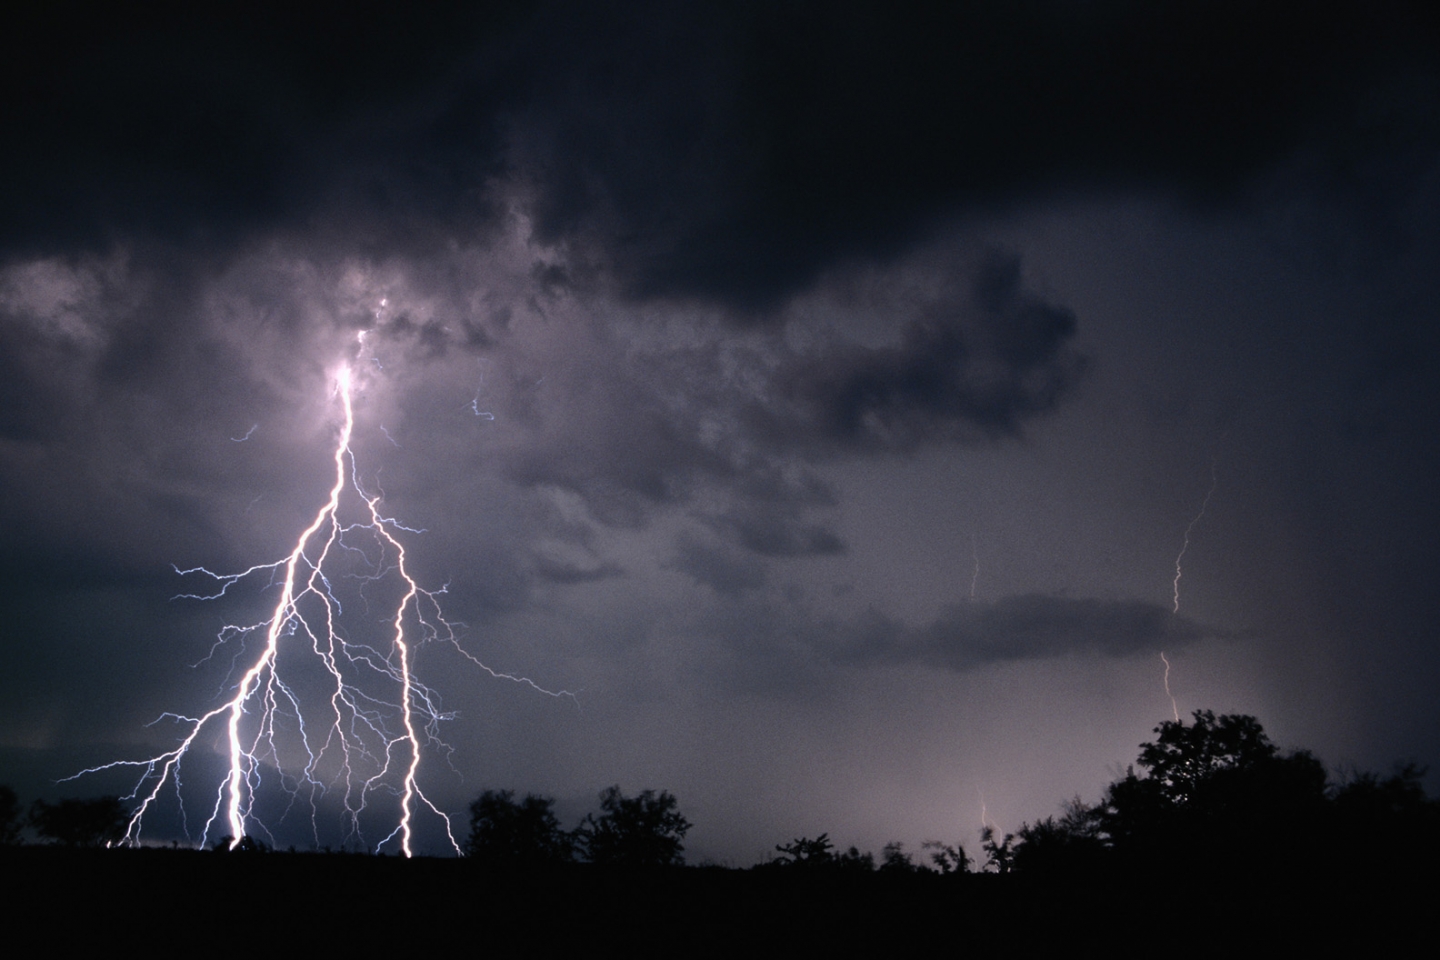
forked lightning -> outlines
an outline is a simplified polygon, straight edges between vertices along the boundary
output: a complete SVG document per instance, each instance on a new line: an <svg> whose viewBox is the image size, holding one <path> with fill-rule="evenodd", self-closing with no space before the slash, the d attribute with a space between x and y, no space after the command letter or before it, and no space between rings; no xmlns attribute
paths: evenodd
<svg viewBox="0 0 1440 960"><path fill-rule="evenodd" d="M350 838L361 839L360 817L378 793L399 797L393 828L375 847L378 852L397 839L400 852L411 857L415 815L427 810L438 818L455 853L461 853L449 817L428 798L417 780L424 748L445 748L438 738L438 725L447 718L437 695L414 676L415 649L427 641L445 642L490 675L522 683L555 697L571 694L544 690L527 679L492 670L460 647L453 625L445 619L437 598L446 591L422 588L411 574L400 532L417 533L380 513L381 496L363 489L350 445L354 424L351 368L345 365L335 378L344 417L334 451L334 481L327 498L285 558L228 575L197 568L178 572L210 578L219 588L185 597L214 600L251 577L268 576L279 594L267 619L251 626L227 625L219 633L216 646L263 635L263 644L225 702L198 717L165 714L185 731L176 748L145 760L119 761L86 770L75 776L123 767L140 767L141 776L129 798L137 802L122 843L138 844L144 819L168 784L179 794L182 763L204 736L225 756L228 765L198 839L201 846L224 829L231 849L267 830L256 818L256 796L264 777L277 776L293 803L308 791L312 831L318 814L317 798L338 792ZM372 595L399 595L385 605L389 650L351 638L340 626L342 607L337 580L359 580L359 602L368 606ZM355 521L342 520L342 501L353 501Z"/></svg>

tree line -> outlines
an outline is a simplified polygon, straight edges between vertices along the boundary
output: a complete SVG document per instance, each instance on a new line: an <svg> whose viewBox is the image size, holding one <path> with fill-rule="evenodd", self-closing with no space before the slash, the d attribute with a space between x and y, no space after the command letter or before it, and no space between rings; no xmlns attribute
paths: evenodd
<svg viewBox="0 0 1440 960"><path fill-rule="evenodd" d="M1420 767L1405 764L1388 776L1359 772L1331 781L1320 761L1307 750L1282 751L1271 742L1255 717L1196 711L1190 722L1166 721L1155 728L1156 740L1141 744L1137 761L1092 804L1075 798L1063 804L1059 813L1000 836L989 824L980 831L979 858L972 858L962 843L926 842L918 860L898 842L886 844L879 858L853 847L837 850L827 833L776 845L774 854L756 869L833 873L983 873L1070 877L1108 872L1141 873L1183 865L1192 870L1334 869L1386 870L1429 861L1440 848L1440 802L1425 795ZM469 805L470 829L464 850L471 860L496 871L533 870L580 862L623 868L677 867L684 864L684 839L691 826L672 793L647 789L628 797L616 784L599 794L600 808L571 830L562 828L551 797L487 789ZM40 839L67 846L104 846L121 839L129 815L120 799L37 801L25 812L12 789L0 785L0 844L17 844L27 824Z"/></svg>
<svg viewBox="0 0 1440 960"><path fill-rule="evenodd" d="M897 841L886 845L878 858L853 846L841 851L826 834L775 845L775 854L757 868L806 872L967 874L971 872L1048 876L1167 870L1182 865L1194 871L1352 869L1377 871L1429 861L1440 848L1440 802L1425 795L1422 768L1408 763L1387 776L1357 772L1331 781L1322 763L1308 750L1281 751L1253 716L1195 711L1190 721L1165 721L1155 728L1156 740L1141 744L1138 759L1091 804L1077 797L1062 804L1061 812L1001 836L988 824L980 832L979 858L971 858L963 843L925 842L918 859ZM690 825L669 793L648 791L628 799L614 786L602 794L602 816L588 816L573 833L562 830L553 812L553 799L531 794L518 802L510 791L486 791L471 807L470 857L501 868L585 861L638 866L678 865L683 862L681 841Z"/></svg>
<svg viewBox="0 0 1440 960"><path fill-rule="evenodd" d="M1254 716L1194 712L1191 723L1167 720L1155 728L1156 740L1142 744L1136 764L1107 787L1100 801L1089 805L1077 798L1063 805L1062 812L999 838L989 829L981 837L987 867L995 871L1051 875L1113 870L1156 873L1178 864L1200 871L1271 870L1376 871L1429 861L1440 846L1440 803L1426 795L1422 782L1424 771L1414 764L1399 766L1390 776L1355 772L1331 782L1322 763L1308 750L1283 751L1271 742Z"/></svg>
<svg viewBox="0 0 1440 960"><path fill-rule="evenodd" d="M609 866L636 868L678 866L683 864L683 840L692 825L678 810L678 800L667 791L644 790L637 796L627 797L617 785L605 789L600 796L601 814L588 814L574 831L563 830L554 811L554 798L530 794L518 801L510 790L487 790L470 805L471 828L466 847L467 856L486 866L502 869L546 867L579 860Z"/></svg>
<svg viewBox="0 0 1440 960"><path fill-rule="evenodd" d="M15 845L21 841L24 827L28 825L42 840L70 847L106 846L119 841L124 834L130 815L120 798L112 796L84 799L64 799L52 804L42 800L35 801L27 811L22 807L14 790L5 785L0 785L0 845Z"/></svg>

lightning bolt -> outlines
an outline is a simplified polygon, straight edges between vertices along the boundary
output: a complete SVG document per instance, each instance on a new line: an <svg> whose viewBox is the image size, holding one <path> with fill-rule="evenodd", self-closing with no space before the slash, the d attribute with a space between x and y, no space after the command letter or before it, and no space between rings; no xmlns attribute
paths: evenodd
<svg viewBox="0 0 1440 960"><path fill-rule="evenodd" d="M200 847L223 823L232 850L257 831L269 832L256 818L254 806L267 763L277 770L293 804L307 788L310 796L311 828L318 840L318 797L339 790L350 836L361 841L361 817L376 794L399 795L399 809L393 828L375 847L377 853L396 840L403 855L411 857L415 817L427 810L438 818L454 851L462 854L450 818L424 793L418 776L425 747L449 752L437 734L441 722L454 717L441 709L439 696L414 676L417 647L428 642L444 642L491 676L523 684L550 696L575 698L569 691L548 691L526 678L493 670L461 647L454 625L445 619L438 598L446 589L423 589L411 573L401 533L420 533L381 513L382 494L367 492L361 483L350 446L355 423L350 366L340 368L334 386L344 414L333 453L334 479L327 497L285 558L232 574L218 574L201 567L176 572L210 578L214 585L209 593L182 594L178 599L216 600L244 581L266 576L280 591L267 619L255 625L224 625L211 652L230 641L263 636L263 643L224 703L196 717L167 713L158 719L180 723L183 734L176 748L139 761L122 760L81 771L66 780L111 769L138 768L141 774L128 800L137 801L121 843L138 845L143 822L168 783L180 795L182 762L207 730L222 731L228 765L198 839ZM368 604L367 588L379 594L384 586L400 595L388 609L389 651L349 638L338 623L343 612L337 584L341 579L359 580L361 600ZM324 693L305 698L303 668L306 660ZM348 510L359 518L342 520L342 501L356 501ZM299 748L282 736L293 726ZM323 722L314 722L317 701Z"/></svg>
<svg viewBox="0 0 1440 960"><path fill-rule="evenodd" d="M1212 458L1211 469L1211 484L1203 500L1199 511L1186 527L1181 548L1175 562L1175 574L1173 582L1173 612L1178 613L1180 602L1180 582L1182 575L1182 568L1181 563L1190 545L1191 535L1195 527L1205 515L1206 510L1218 484L1218 476L1216 470L1217 460Z"/></svg>
<svg viewBox="0 0 1440 960"><path fill-rule="evenodd" d="M1176 722L1179 722L1180 718L1178 710L1178 704L1171 690L1169 681L1171 669L1171 665L1163 651L1160 651L1160 658L1164 665L1164 669L1163 682L1165 691L1171 702L1173 715Z"/></svg>

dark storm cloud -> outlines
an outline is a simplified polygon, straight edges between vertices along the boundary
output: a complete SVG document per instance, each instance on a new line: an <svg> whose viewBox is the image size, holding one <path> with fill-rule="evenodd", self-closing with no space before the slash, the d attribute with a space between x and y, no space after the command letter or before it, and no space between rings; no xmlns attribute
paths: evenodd
<svg viewBox="0 0 1440 960"><path fill-rule="evenodd" d="M1022 289L1019 258L993 251L977 270L969 296L938 297L902 326L902 342L897 347L866 348L851 344L813 356L796 356L778 376L780 391L805 411L799 430L846 448L906 448L927 441L1016 434L1024 420L1051 410L1083 370L1083 360L1066 348L1075 331L1076 317L1068 309L1048 303Z"/></svg>
<svg viewBox="0 0 1440 960"><path fill-rule="evenodd" d="M745 592L762 587L766 581L766 568L759 560L727 547L705 543L692 535L684 534L676 542L676 555L672 563L673 568L691 577L695 582L709 587L722 596L734 598Z"/></svg>
<svg viewBox="0 0 1440 960"><path fill-rule="evenodd" d="M48 350L36 348L34 334L0 315L0 436L7 440L36 441L49 437L63 419L69 405L67 395L62 385L49 376L50 364L45 363Z"/></svg>
<svg viewBox="0 0 1440 960"><path fill-rule="evenodd" d="M840 262L893 257L955 212L992 208L1054 191L1153 185L1198 198L1232 197L1254 172L1309 143L1339 177L1371 169L1374 156L1432 152L1437 38L1433 13L1402 0L1378 3L1070 3L1037 1L913 7L862 3L666 4L446 4L415 11L351 4L85 9L71 4L19 5L6 13L3 121L9 145L0 164L0 246L11 253L40 254L145 235L216 250L274 232L316 232L374 252L411 249L487 229L518 202L542 242L570 245L574 280L598 265L634 296L696 297L765 315Z"/></svg>
<svg viewBox="0 0 1440 960"><path fill-rule="evenodd" d="M834 532L820 525L804 523L782 506L767 506L737 509L709 521L712 527L757 554L770 557L792 557L843 553L846 545Z"/></svg>
<svg viewBox="0 0 1440 960"><path fill-rule="evenodd" d="M467 109L444 91L509 13L495 4L438 5L429 12L362 4L221 4L97 9L76 2L14 7L5 13L4 122L12 147L4 153L5 192L0 200L5 246L33 252L107 243L131 235L194 241L217 250L253 234L308 221L339 206L352 211L344 226L354 227L364 214L395 215L387 230L402 235L442 211L469 208L460 202L498 152L486 139L486 119L467 128L468 183L442 183L444 168L424 161L449 134L436 111Z"/></svg>
<svg viewBox="0 0 1440 960"><path fill-rule="evenodd" d="M542 556L535 558L532 565L536 575L547 582L564 585L587 583L624 576L625 570L616 563L603 563L584 565L555 558Z"/></svg>
<svg viewBox="0 0 1440 960"><path fill-rule="evenodd" d="M491 357L511 372L492 379L486 401L503 423L523 426L527 442L498 451L494 464L508 480L525 487L557 487L581 495L595 516L610 525L641 526L655 507L686 506L700 523L734 547L772 558L839 554L846 546L815 514L835 507L835 496L815 471L823 464L855 456L886 457L944 444L986 442L1015 437L1069 396L1086 365L1072 345L1077 320L1071 311L1037 296L1023 285L1019 257L994 251L974 254L942 245L903 265L904 277L865 271L828 279L775 330L736 331L696 319L677 337L659 332L642 319L625 326L579 300L556 300L548 323L499 335Z"/></svg>
<svg viewBox="0 0 1440 960"><path fill-rule="evenodd" d="M1210 635L1200 624L1176 615L1162 605L1132 600L1073 599L1040 594L1007 597L991 603L971 602L949 606L932 622L920 628L907 627L877 615L842 632L847 638L833 655L843 663L918 663L960 672L987 664L1068 656L1121 657L1181 648Z"/></svg>

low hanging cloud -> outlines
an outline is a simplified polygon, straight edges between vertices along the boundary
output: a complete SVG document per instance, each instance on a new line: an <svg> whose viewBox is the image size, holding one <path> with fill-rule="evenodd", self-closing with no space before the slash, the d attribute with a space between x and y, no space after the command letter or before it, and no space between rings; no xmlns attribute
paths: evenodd
<svg viewBox="0 0 1440 960"><path fill-rule="evenodd" d="M1217 634L1161 605L1137 600L1075 599L1035 594L1006 597L991 603L973 601L949 606L932 622L916 629L875 614L843 631L841 640L830 648L835 661L857 665L914 663L961 673L990 664L1064 657L1118 658L1177 649Z"/></svg>

